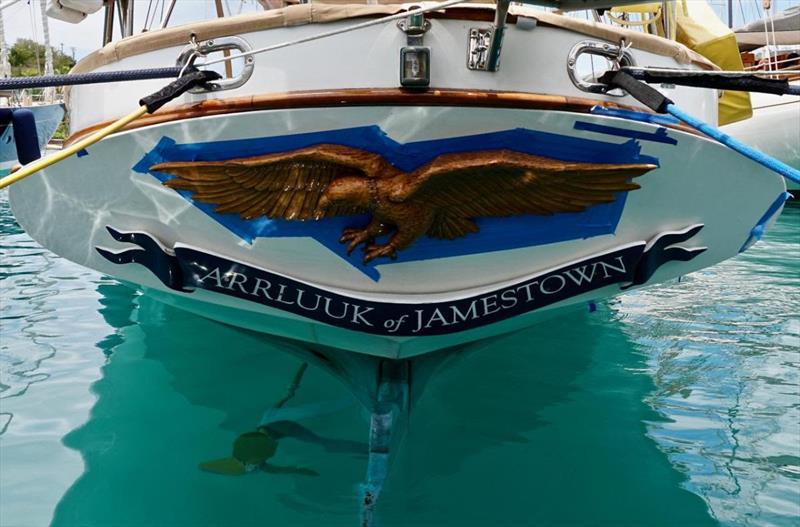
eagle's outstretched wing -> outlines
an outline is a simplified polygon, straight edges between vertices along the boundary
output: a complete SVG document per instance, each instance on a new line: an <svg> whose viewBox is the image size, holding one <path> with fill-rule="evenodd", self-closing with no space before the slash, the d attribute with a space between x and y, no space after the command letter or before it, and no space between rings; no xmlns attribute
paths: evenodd
<svg viewBox="0 0 800 527"><path fill-rule="evenodd" d="M171 188L190 191L194 200L215 205L217 213L238 213L244 220L262 216L291 220L317 219L331 216L357 214L365 211L354 206L337 205L321 210L319 206L320 199L334 179L347 176L370 178L380 177L384 173L394 170L382 156L358 149L337 145L323 144L293 151L225 161L167 162L154 165L149 170L170 174L176 177L163 183Z"/></svg>
<svg viewBox="0 0 800 527"><path fill-rule="evenodd" d="M417 203L427 203L437 210L436 218L428 232L430 236L452 239L477 230L477 226L470 220L479 217L493 217L532 214L546 215L563 212L580 212L594 205L614 201L615 193L641 188L629 180L657 167L651 164L603 164L568 162L505 150L492 150L479 152L443 155L413 173L410 182L403 190L403 195L395 195L389 199L398 201L411 200Z"/></svg>

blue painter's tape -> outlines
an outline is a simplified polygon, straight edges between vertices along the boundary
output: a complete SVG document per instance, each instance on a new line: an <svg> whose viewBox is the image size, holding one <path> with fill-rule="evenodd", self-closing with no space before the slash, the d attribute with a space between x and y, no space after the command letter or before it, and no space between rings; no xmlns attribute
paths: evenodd
<svg viewBox="0 0 800 527"><path fill-rule="evenodd" d="M748 249L754 244L762 238L766 230L766 225L771 219L781 208L786 200L790 198L791 194L787 192L782 192L770 206L753 228L748 238L739 250L739 253L743 252Z"/></svg>
<svg viewBox="0 0 800 527"><path fill-rule="evenodd" d="M401 170L412 171L443 154L505 149L567 161L606 163L659 163L655 157L641 155L639 143L635 139L619 144L523 129L401 144L388 137L377 125L354 128L271 137L201 143L179 144L166 136L132 168L136 172L150 174L163 182L173 178L168 173L150 172L149 167L161 162L184 161L214 161L255 156L294 150L323 143L342 145L377 153ZM579 213L564 213L548 216L524 215L507 218L482 217L475 220L481 231L455 240L443 240L424 237L398 254L398 263L489 252L541 245L614 233L623 211L627 193L620 193L614 202L597 205ZM375 261L363 265L360 254L346 255L346 246L338 242L343 228L366 225L370 216L333 217L311 222L287 221L263 217L245 221L238 214L221 214L214 212L214 204L192 203L249 244L259 237L310 237L335 253L374 280L380 279L375 265L391 265L385 261ZM192 201L191 192L179 191L186 200Z"/></svg>
<svg viewBox="0 0 800 527"><path fill-rule="evenodd" d="M619 109L609 108L597 105L591 108L591 114L600 115L608 117L614 117L653 124L670 125L681 124L678 119L669 115L663 115Z"/></svg>
<svg viewBox="0 0 800 527"><path fill-rule="evenodd" d="M640 155L640 145L634 140L621 144L610 143L519 128L505 131L401 144L391 139L377 125L354 128L271 137L187 144L176 144L174 140L164 137L133 169L138 172L149 173L149 167L156 163L168 161L213 161L254 156L294 150L324 143L341 145L365 150L381 155L394 166L403 171L412 171L444 154L503 149L508 149L527 154L544 156L565 161L612 163L658 163L654 157Z"/></svg>
<svg viewBox="0 0 800 527"><path fill-rule="evenodd" d="M589 131L599 133L661 143L673 145L677 145L678 141L674 138L667 136L667 128L659 128L654 132L646 132L616 127L581 121L576 121L573 127L577 130Z"/></svg>

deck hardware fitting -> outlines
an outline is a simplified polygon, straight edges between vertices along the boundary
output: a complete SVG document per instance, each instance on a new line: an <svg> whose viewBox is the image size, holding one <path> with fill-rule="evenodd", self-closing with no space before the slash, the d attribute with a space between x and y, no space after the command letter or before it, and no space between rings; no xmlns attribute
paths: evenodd
<svg viewBox="0 0 800 527"><path fill-rule="evenodd" d="M205 58L211 53L232 50L245 54L253 49L248 41L240 37L231 36L198 42L195 34L192 34L190 43L182 50L176 62L177 66L181 67L185 70L193 65L198 58ZM189 93L197 94L235 89L244 85L250 78L254 70L254 56L246 55L243 60L244 64L240 72L235 77L208 82L206 86L199 86L191 89ZM238 57L233 56L230 60Z"/></svg>
<svg viewBox="0 0 800 527"><path fill-rule="evenodd" d="M495 72L499 70L502 45L506 27L506 21L510 2L506 0L499 0L496 5L494 22L490 28L471 28L469 33L467 66L469 70Z"/></svg>
<svg viewBox="0 0 800 527"><path fill-rule="evenodd" d="M397 22L397 27L407 35L407 46L402 47L400 51L400 85L406 88L426 89L430 84L430 47L422 46L424 35L431 27L431 23L420 13L415 13Z"/></svg>
<svg viewBox="0 0 800 527"><path fill-rule="evenodd" d="M587 72L579 70L578 58L584 54L602 57L610 61L609 70L635 66L635 61L629 50L630 46L624 44L624 38L619 46L605 42L593 40L583 40L574 45L569 52L567 60L567 72L574 85L579 89L586 92L621 97L627 95L622 91L611 87L607 84L587 80Z"/></svg>

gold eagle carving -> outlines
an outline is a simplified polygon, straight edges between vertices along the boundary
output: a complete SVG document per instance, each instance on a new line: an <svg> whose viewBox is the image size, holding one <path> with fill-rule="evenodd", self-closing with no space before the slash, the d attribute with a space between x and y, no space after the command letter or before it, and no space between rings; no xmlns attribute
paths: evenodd
<svg viewBox="0 0 800 527"><path fill-rule="evenodd" d="M364 263L379 257L395 258L398 251L408 247L424 234L441 239L454 239L480 230L473 219L480 217L503 217L526 214L548 215L565 212L580 212L594 205L615 201L615 193L641 188L630 180L655 168L653 164L604 164L568 162L506 150L491 150L441 155L418 169L407 173L396 168L378 154L339 145L322 144L293 151L247 158L208 162L170 162L153 165L150 170L175 175L165 185L172 188L191 192L194 200L215 205L216 213L238 213L244 220L260 217L289 220L314 220L341 215L372 213L372 219L366 227L345 229L339 241L348 244L348 254L364 243ZM386 244L375 244L375 238L392 233Z"/></svg>

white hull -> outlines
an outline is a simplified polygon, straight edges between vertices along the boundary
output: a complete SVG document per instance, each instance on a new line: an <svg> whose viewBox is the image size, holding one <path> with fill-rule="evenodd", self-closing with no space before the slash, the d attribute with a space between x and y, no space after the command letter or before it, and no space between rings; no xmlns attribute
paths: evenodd
<svg viewBox="0 0 800 527"><path fill-rule="evenodd" d="M486 23L436 18L424 41L432 47L431 87L461 90L464 101L483 93L477 105L422 102L398 90L393 99L341 106L335 90L391 90L398 87L397 59L407 37L393 23L257 57L254 75L244 86L227 92L184 96L165 109L208 100L223 106L234 99L241 108L214 116L189 116L120 133L92 146L86 156L71 158L13 186L9 197L18 222L42 245L75 262L139 286L169 303L223 322L321 345L391 358L408 357L523 328L564 307L591 309L594 302L621 292L624 286L668 280L735 256L760 237L782 207L785 187L781 177L709 140L676 128L636 121L649 115L627 111L611 116L590 110L591 104L641 106L635 99L582 92L567 77L567 52L587 35L559 28L518 24L509 26L503 46L503 66L497 73L466 70L465 61L468 29ZM226 160L293 151L316 144L338 144L379 154L406 173L445 153L507 150L569 162L600 163L644 163L658 166L635 180L642 188L617 195L614 203L592 206L584 212L476 218L481 231L451 240L422 237L400 252L397 260L380 259L364 265L358 252L348 256L337 242L343 228L365 223L365 218L338 218L301 222L241 219L237 214L223 215L164 185L164 175L149 169L158 163ZM140 96L162 87L162 81L74 87L69 99L74 131L126 114ZM681 87L667 91L680 106L706 121L716 122L716 93ZM352 23L348 21L253 32L242 35L256 48ZM305 109L291 104L264 109L240 106L251 97L302 98L308 90L334 94L332 102ZM105 65L100 69L127 69L174 64L180 46L137 54ZM636 64L675 67L673 58L633 49ZM502 107L527 95L550 100L539 109ZM318 299L313 309L302 306L299 291ZM590 269L590 278L572 283L569 274ZM655 242L675 238L686 251ZM151 240L145 252L126 242ZM495 92L517 93L500 105ZM571 98L592 99L580 111ZM187 255L197 255L220 263L206 265ZM127 261L149 257L147 266Z"/></svg>
<svg viewBox="0 0 800 527"><path fill-rule="evenodd" d="M367 334L339 328L264 305L208 291L178 293L164 286L152 272L139 264L117 265L106 260L94 249L101 246L116 251L132 246L117 243L105 229L147 232L169 249L180 243L263 269L349 298L390 303L443 302L494 291L559 266L695 224L704 224L702 231L681 246L709 248L689 262L667 262L654 273L650 283L677 277L734 256L745 246L757 224L774 219L763 215L784 191L782 179L710 141L691 134L669 131L678 145L642 141L642 154L656 158L661 167L637 179L642 188L629 193L613 232L550 243L536 241L547 238L547 230L527 236L514 218L508 219L509 231L497 230L492 237L507 236L514 247L495 250L478 246L451 256L437 257L448 243L486 243L486 238L448 242L423 239L411 258L401 252L399 261L378 261L364 269L356 253L349 258L331 249L339 230L320 235L256 237L251 244L149 174L111 167L134 167L166 136L180 145L286 136L288 122L294 135L378 125L391 139L405 144L456 136L522 129L620 145L627 140L575 129L576 121L612 125L651 134L658 126L563 112L427 107L381 107L369 108L282 110L203 118L188 126L182 123L160 125L115 136L94 147L88 156L70 159L38 177L30 178L11 188L11 202L18 221L41 244L72 261L144 287L182 307L225 322L318 344L391 357L409 356L518 329L534 322L545 310L588 303L620 292L620 285L607 286L491 325L429 337L397 337ZM590 216L585 216L581 229L589 229ZM720 193L723 188L736 188L736 193Z"/></svg>
<svg viewBox="0 0 800 527"><path fill-rule="evenodd" d="M733 137L795 168L800 169L800 120L800 96L761 94L752 94L753 114L752 118L725 126L722 130ZM787 186L790 191L800 191L800 184L787 180Z"/></svg>

